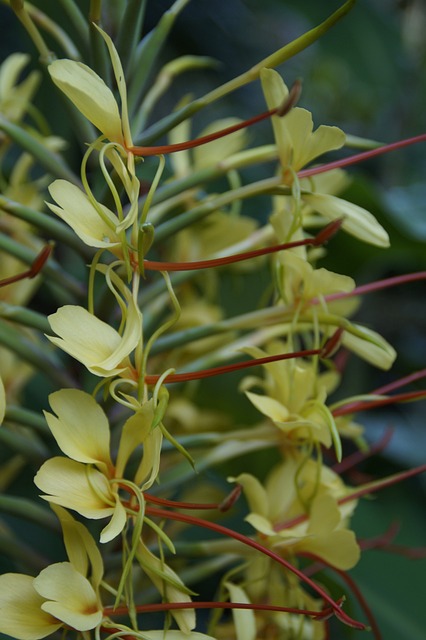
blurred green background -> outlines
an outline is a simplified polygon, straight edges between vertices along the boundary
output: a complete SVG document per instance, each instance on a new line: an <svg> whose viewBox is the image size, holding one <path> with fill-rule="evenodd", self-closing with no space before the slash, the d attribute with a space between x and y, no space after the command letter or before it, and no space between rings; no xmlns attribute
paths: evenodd
<svg viewBox="0 0 426 640"><path fill-rule="evenodd" d="M360 0L352 12L321 40L279 69L288 84L298 77L303 78L303 93L300 104L313 112L314 123L339 125L348 133L388 143L425 131L426 75L426 3L422 0ZM162 58L163 63L180 54L208 55L219 61L217 69L184 75L167 93L155 116L164 116L188 90L197 96L234 77L274 50L315 25L342 4L334 0L193 0L179 17ZM423 145L394 152L350 169L353 180L346 196L370 210L390 233L392 248L386 251L365 245L340 233L330 244L324 267L353 276L359 284L402 273L426 269L426 156ZM367 295L357 317L387 338L399 353L392 372L379 372L353 357L349 362L343 392L362 393L426 366L426 299L424 282ZM353 573L376 616L385 640L420 640L426 636L426 616L424 579L426 560L411 561L401 556L370 550ZM390 425L396 432L385 452L364 464L362 471L377 477L426 462L426 432L424 404L404 405L363 416L367 437L375 442ZM355 527L361 538L378 535L395 522L402 524L397 543L417 547L426 546L425 483L419 478L378 494L374 499L363 501L356 514ZM213 119L230 115L246 118L265 109L260 83L253 83L194 118L195 133ZM19 50L34 51L8 8L0 5L0 58ZM144 31L150 31L171 3L164 0L152 0L148 2ZM38 98L40 107L48 114L55 132L63 134L65 125L49 109L49 93L46 81ZM249 131L254 144L273 140L268 122ZM51 13L52 0L38 1L33 4ZM265 471L265 456L259 456L259 475ZM54 9L60 16L60 2ZM89 3L80 2L86 10Z"/></svg>

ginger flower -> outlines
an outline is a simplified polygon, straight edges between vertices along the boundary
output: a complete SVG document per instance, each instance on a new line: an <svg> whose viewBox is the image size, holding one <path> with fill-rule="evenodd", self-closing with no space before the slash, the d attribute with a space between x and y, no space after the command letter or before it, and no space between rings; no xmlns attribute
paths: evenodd
<svg viewBox="0 0 426 640"><path fill-rule="evenodd" d="M272 117L272 123L282 171L283 184L292 186L296 177L296 173L308 164L326 152L339 149L344 145L346 137L343 131L336 127L322 125L314 132L311 112L296 106L284 118ZM305 204L328 220L343 218L342 228L361 240L382 247L390 246L388 235L371 213L359 206L332 195L312 191L312 182L303 179L300 183L300 193L301 205ZM271 69L263 69L261 73L262 85L267 104L271 106L283 103L290 92L279 74Z"/></svg>
<svg viewBox="0 0 426 640"><path fill-rule="evenodd" d="M43 569L37 577L13 573L0 575L0 632L9 635L18 640L38 640L50 635L62 627L71 628L80 632L86 632L99 626L103 618L103 610L99 595L99 588L103 573L102 559L93 539L83 525L77 522L62 509L55 508L62 523L64 539L69 561L54 564Z"/></svg>
<svg viewBox="0 0 426 640"><path fill-rule="evenodd" d="M161 435L157 429L150 432L153 419L153 410L151 401L143 405L140 410L127 420L123 427L116 463L112 462L110 454L110 430L107 417L93 397L82 391L74 389L63 389L50 395L49 400L55 415L45 412L47 423L59 447L67 457L54 457L44 463L35 477L35 485L47 495L41 496L52 503L71 509L90 519L111 518L101 533L101 542L107 542L121 533L127 520L126 510L122 503L119 488L120 480L124 478L125 467L130 456L139 445L144 444L144 454L132 481L143 489L147 488L155 479L157 471L159 451L161 444Z"/></svg>
<svg viewBox="0 0 426 640"><path fill-rule="evenodd" d="M98 74L85 64L71 60L65 59L57 60L50 64L48 68L52 80L58 87L73 103L77 108L109 141L114 142L125 148L132 146L129 121L127 110L127 94L123 68L116 49L110 37L101 29L97 27L108 48L121 101L121 112L113 93Z"/></svg>
<svg viewBox="0 0 426 640"><path fill-rule="evenodd" d="M39 71L31 71L23 81L18 83L19 76L23 70L30 62L30 55L22 53L13 53L3 61L0 67L0 113L14 122L19 122L24 115L29 105L31 105L33 97L41 78Z"/></svg>
<svg viewBox="0 0 426 640"><path fill-rule="evenodd" d="M243 380L241 387L250 401L262 414L271 419L283 435L287 444L298 445L307 441L316 441L327 447L331 446L336 429L333 417L325 404L327 395L334 387L337 382L337 376L331 372L318 375L314 363L309 363L301 359L282 361L265 365L266 378L263 380L254 376L249 376ZM254 357L261 357L272 354L285 352L285 346L280 341L270 345L267 352L257 348L252 347L246 350ZM264 394L256 393L249 390L254 386L264 389Z"/></svg>
<svg viewBox="0 0 426 640"><path fill-rule="evenodd" d="M341 570L348 570L358 562L360 551L354 533L347 528L347 519L355 507L355 503L347 503L340 507L338 500L346 495L347 491L339 476L326 467L322 467L319 475L317 462L309 460L300 465L301 461L288 457L285 461L273 469L267 478L264 486L252 475L244 473L233 480L242 485L251 511L246 519L262 536L265 544L281 554L293 556L300 554L312 555Z"/></svg>
<svg viewBox="0 0 426 640"><path fill-rule="evenodd" d="M61 179L53 182L49 187L49 192L56 204L47 203L48 208L69 225L85 244L97 248L108 248L114 251L117 247L121 247L121 242L117 229L120 223L118 217L103 204L97 203L98 209L94 204L80 188L70 182ZM100 215L99 208L101 209L102 216Z"/></svg>
<svg viewBox="0 0 426 640"><path fill-rule="evenodd" d="M131 367L129 356L138 344L142 336L142 315L132 294L123 283L115 274L111 274L114 284L122 295L126 305L126 316L124 330L121 334L107 323L98 318L83 307L72 305L65 305L52 314L48 318L51 328L59 337L46 336L51 342L86 366L89 371L95 375L102 377L110 377L118 375L124 375Z"/></svg>

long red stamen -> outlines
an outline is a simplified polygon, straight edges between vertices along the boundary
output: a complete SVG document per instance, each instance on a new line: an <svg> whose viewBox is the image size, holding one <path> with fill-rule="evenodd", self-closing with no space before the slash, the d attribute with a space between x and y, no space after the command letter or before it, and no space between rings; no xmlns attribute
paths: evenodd
<svg viewBox="0 0 426 640"><path fill-rule="evenodd" d="M352 402L348 405L337 408L332 411L333 416L336 417L365 410L374 409L379 407L402 402L406 402L426 397L426 390L419 391L415 391L398 394L384 398L368 401Z"/></svg>
<svg viewBox="0 0 426 640"><path fill-rule="evenodd" d="M261 121L269 118L274 115L281 117L285 116L296 103L300 95L301 89L301 85L300 81L296 81L291 89L287 98L283 104L276 108L260 114L234 125L225 128L220 131L191 140L185 142L173 144L156 146L132 146L127 150L137 156L151 156L172 153L197 147L221 138L248 127Z"/></svg>
<svg viewBox="0 0 426 640"><path fill-rule="evenodd" d="M357 295L374 292L382 289L407 283L426 279L426 271L422 271L389 278L362 285L353 289L351 292L345 292L329 294L324 296L324 299L328 302L335 300L339 300ZM311 304L318 304L320 300L316 298L311 301Z"/></svg>
<svg viewBox="0 0 426 640"><path fill-rule="evenodd" d="M380 480L372 482L367 485L349 493L349 494L337 500L337 504L341 505L377 491L384 489L397 483L426 472L426 464L396 474ZM274 525L274 531L278 532L282 530L291 528L306 521L308 519L309 515L305 513L280 523Z"/></svg>
<svg viewBox="0 0 426 640"><path fill-rule="evenodd" d="M366 160L376 156L380 155L414 144L426 141L426 134L422 134L411 138L398 141L384 145L375 149L366 151L346 158L308 169L302 170L298 172L298 177L303 178L312 176L338 168L340 168Z"/></svg>
<svg viewBox="0 0 426 640"><path fill-rule="evenodd" d="M224 602L216 602L212 601L196 602L166 602L147 605L141 605L135 606L135 610L139 613L145 613L186 609L239 609L264 611L283 612L311 616L318 620L329 616L332 612L331 608L327 608L322 611L317 611L264 604ZM104 615L124 615L128 613L128 607L104 607Z"/></svg>
<svg viewBox="0 0 426 640"><path fill-rule="evenodd" d="M39 254L37 255L29 269L19 274L0 280L0 287L6 286L10 284L14 283L27 278L30 279L34 278L41 271L51 254L53 250L53 244L50 243L43 247Z"/></svg>
<svg viewBox="0 0 426 640"><path fill-rule="evenodd" d="M307 584L326 602L332 607L336 616L343 622L349 626L359 629L365 629L365 625L353 619L345 613L335 601L318 585L301 571L283 558L254 540L219 524L200 519L187 514L177 513L151 507L146 507L146 514L164 519L171 519L209 529L215 532L232 538L266 555L279 564L294 574L301 580Z"/></svg>
<svg viewBox="0 0 426 640"><path fill-rule="evenodd" d="M144 260L144 269L158 271L186 271L218 267L243 261L284 250L302 246L318 246L326 242L338 231L342 224L342 220L335 220L318 233L315 237L271 246L219 258L214 259L190 262L160 262L148 260Z"/></svg>
<svg viewBox="0 0 426 640"><path fill-rule="evenodd" d="M280 354L246 361L207 369L194 372L171 374L164 379L164 383L178 383L207 378L232 372L255 366L293 358L313 356L316 355L322 355L323 349L312 349L284 354ZM154 385L159 381L160 375L145 375L145 381L147 385Z"/></svg>

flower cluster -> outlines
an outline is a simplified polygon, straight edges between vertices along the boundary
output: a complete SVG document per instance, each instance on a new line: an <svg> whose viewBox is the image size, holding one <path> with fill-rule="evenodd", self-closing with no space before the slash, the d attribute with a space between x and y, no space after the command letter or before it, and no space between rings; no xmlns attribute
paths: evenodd
<svg viewBox="0 0 426 640"><path fill-rule="evenodd" d="M190 56L167 63L144 94L138 85L153 74L166 30L163 21L137 45L144 3L127 3L116 38L98 26L97 2L91 3L93 21L88 25L76 4L66 3L79 34L76 43L51 19L17 0L10 3L38 49L51 86L69 112L81 150L79 170L73 172L62 154L63 144L36 115L32 102L40 77L35 70L19 81L28 57L14 53L0 68L0 161L20 147L20 154L2 187L0 202L6 260L2 264L3 303L18 327L0 319L1 358L0 415L16 454L0 478L5 487L28 463L37 467L34 483L59 520L68 561L31 566L33 575L9 572L0 576L0 631L19 640L38 640L63 629L85 639L127 637L143 640L265 640L328 639L331 616L350 628L364 629L368 626L345 611L343 584L360 557L361 546L350 523L360 497L408 475L351 488L339 474L348 443L367 455L363 432L353 415L367 406L423 397L423 392L388 397L400 385L331 403L330 396L340 387L344 371L335 355L343 349L386 371L392 366L397 352L380 334L354 320L358 291L353 278L317 265L331 236L346 233L371 246L387 248L389 234L369 211L339 196L350 179L340 166L321 164L323 155L349 145L341 128L322 125L315 129L310 111L298 106L300 82L289 89L275 67L314 41L353 6L350 0L320 25L226 85L197 100L185 99L174 112L149 129L145 124L174 76L212 63L208 60ZM245 121L231 118L212 123L199 137L188 141L195 112L253 79L259 79L268 110ZM50 406L43 416L18 406L34 370L48 380L42 391ZM198 381L253 367L258 373L228 379L233 408L227 412L217 396L206 403L202 396L222 393ZM244 310L223 293L232 281L245 288L261 274L260 305L248 294ZM247 502L246 534L218 522L242 494ZM251 147L246 128L269 119L275 137L270 145ZM41 312L25 308L43 279L55 302ZM200 602L191 587L219 575L214 601ZM37 25L46 24L66 57L50 53ZM39 503L27 517L57 530L57 523ZM232 609L232 618L213 614L208 626L196 616L196 608ZM270 177L256 180L246 178L263 162L275 163ZM65 248L56 263L40 238L47 236ZM262 216L252 217L244 208L247 200L262 203ZM207 529L219 538L194 539L188 527ZM257 468L249 460L260 451L268 456L267 469ZM172 23L186 3L177 1L165 16ZM151 138L169 134L169 144L149 145ZM15 513L25 518L25 500L15 502ZM238 406L253 417L252 424L239 416ZM147 614L166 612L164 624ZM208 517L193 516L193 509L208 511ZM360 598L370 624L372 616Z"/></svg>

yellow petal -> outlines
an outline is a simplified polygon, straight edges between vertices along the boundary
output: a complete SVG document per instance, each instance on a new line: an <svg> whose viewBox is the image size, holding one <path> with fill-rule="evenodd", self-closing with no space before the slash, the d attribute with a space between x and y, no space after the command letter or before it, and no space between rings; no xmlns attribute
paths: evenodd
<svg viewBox="0 0 426 640"><path fill-rule="evenodd" d="M53 633L63 625L49 613L42 611L41 606L44 602L44 598L37 593L33 585L34 579L30 576L11 573L7 573L0 576L0 632L8 635L19 640L38 640Z"/></svg>
<svg viewBox="0 0 426 640"><path fill-rule="evenodd" d="M49 65L48 70L53 81L73 103L81 113L101 131L110 141L119 143L124 146L124 141L121 123L121 119L117 103L112 92L102 79L91 69L86 64L66 59L55 61Z"/></svg>
<svg viewBox="0 0 426 640"><path fill-rule="evenodd" d="M245 393L248 398L261 413L274 421L283 422L287 420L289 416L289 412L286 407L276 400L267 396L261 396L258 394L246 391Z"/></svg>
<svg viewBox="0 0 426 640"><path fill-rule="evenodd" d="M100 464L103 468L111 468L112 464L110 457L110 433L108 420L102 409L91 395L77 389L63 389L48 396L50 405L57 416L44 412L49 427L60 449L69 457L79 462Z"/></svg>
<svg viewBox="0 0 426 640"><path fill-rule="evenodd" d="M381 336L375 331L359 325L355 325L357 331L362 335L355 335L345 331L342 336L342 344L346 347L371 364L384 370L388 370L392 366L397 354L391 345Z"/></svg>
<svg viewBox="0 0 426 640"><path fill-rule="evenodd" d="M154 412L152 399L143 405L139 411L138 411L126 421L123 427L117 456L116 467L116 477L119 478L123 477L125 468L130 456L136 448L144 443L150 432L153 422Z"/></svg>
<svg viewBox="0 0 426 640"><path fill-rule="evenodd" d="M236 482L242 486L251 512L258 514L267 518L269 509L269 498L265 490L259 481L252 474L244 473L234 478L229 478L228 480Z"/></svg>
<svg viewBox="0 0 426 640"><path fill-rule="evenodd" d="M106 543L110 541L119 535L123 530L125 526L127 520L127 516L126 511L120 501L117 495L114 511L111 519L107 525L101 532L100 539L100 543Z"/></svg>
<svg viewBox="0 0 426 640"><path fill-rule="evenodd" d="M385 247L389 247L389 237L387 233L372 214L363 208L357 205L332 195L316 193L302 194L302 199L316 211L322 215L328 220L334 220L338 218L343 218L342 228L352 235L365 242L372 244L376 246Z"/></svg>
<svg viewBox="0 0 426 640"><path fill-rule="evenodd" d="M104 570L102 557L97 545L89 532L83 524L75 520L68 511L58 505L51 504L51 508L55 513L60 521L62 529L65 548L69 559L74 568L82 575L87 576L90 563L90 569L91 583L97 590L103 577Z"/></svg>
<svg viewBox="0 0 426 640"><path fill-rule="evenodd" d="M136 554L137 558L142 567L166 601L171 602L192 602L187 589L177 574L167 565L153 554L140 542ZM180 629L183 633L188 634L196 625L194 609L181 610L172 610L171 613L175 619Z"/></svg>
<svg viewBox="0 0 426 640"><path fill-rule="evenodd" d="M249 609L243 610L234 609L232 612L235 628L236 636L236 640L255 640L256 636L256 623L254 611ZM241 587L230 582L225 582L224 585L229 592L231 602L238 603L251 603L245 591Z"/></svg>
<svg viewBox="0 0 426 640"><path fill-rule="evenodd" d="M56 457L45 462L40 469L34 479L35 484L39 489L47 494L44 499L67 508L73 509L85 517L95 519L107 517L113 514L116 497L112 491L110 484L102 473L93 468L89 469L83 464L66 458Z"/></svg>
<svg viewBox="0 0 426 640"><path fill-rule="evenodd" d="M4 419L6 408L6 397L4 385L1 376L0 377L0 425L2 424Z"/></svg>
<svg viewBox="0 0 426 640"><path fill-rule="evenodd" d="M122 245L115 229L119 223L116 216L106 207L98 202L98 206L102 211L104 220L83 191L76 186L65 180L56 180L49 187L49 193L58 205L47 203L48 207L71 227L84 243L91 247L104 248ZM109 220L109 225L105 220Z"/></svg>
<svg viewBox="0 0 426 640"><path fill-rule="evenodd" d="M53 615L66 624L79 631L94 629L102 621L103 611L99 604L97 596L89 581L82 575L74 569L70 563L65 562L51 565L44 569L34 581L34 587L41 596L47 600L42 606L43 610Z"/></svg>
<svg viewBox="0 0 426 640"><path fill-rule="evenodd" d="M140 328L133 323L126 323L126 328L122 337L117 331L82 307L71 305L66 305L48 317L52 329L60 338L48 336L53 343L85 365L93 374L100 376L114 376L124 371L127 367L125 363L120 366L125 359L135 347L140 337Z"/></svg>

